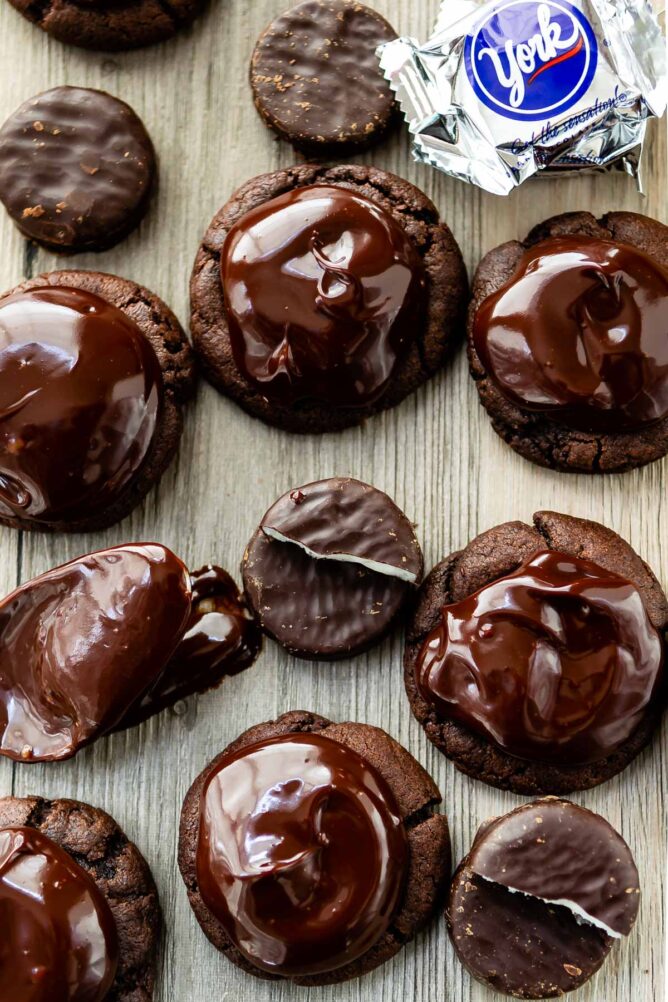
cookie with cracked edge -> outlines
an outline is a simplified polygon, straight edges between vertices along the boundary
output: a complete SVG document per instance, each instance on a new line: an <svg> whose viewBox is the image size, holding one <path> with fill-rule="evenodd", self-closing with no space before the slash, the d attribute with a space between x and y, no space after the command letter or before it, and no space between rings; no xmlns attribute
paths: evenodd
<svg viewBox="0 0 668 1002"><path fill-rule="evenodd" d="M368 761L390 788L396 802L407 837L408 855L406 883L389 928L368 951L351 963L324 974L291 977L293 983L306 986L337 984L365 974L387 961L416 936L443 907L451 868L449 828L446 815L433 813L441 798L438 789L431 778L409 752L383 731L370 725L349 722L337 724L308 711L291 711L272 721L254 726L242 734L202 771L186 795L181 818L178 861L191 906L199 923L212 944L246 972L265 979L285 980L253 966L232 943L221 924L211 913L202 899L197 880L196 854L199 832L200 797L207 778L224 756L258 742L288 734L321 734L346 746Z"/></svg>
<svg viewBox="0 0 668 1002"><path fill-rule="evenodd" d="M665 700L663 689L653 707L631 736L606 759L585 765L564 765L518 759L456 721L440 719L420 693L415 678L415 665L425 638L438 622L443 605L460 601L489 583L511 573L538 550L552 549L591 561L608 570L618 573L636 586L641 595L650 621L665 639L668 626L668 599L653 572L628 543L612 530L596 522L548 511L534 513L532 526L519 521L504 523L478 535L462 550L451 554L434 567L421 588L412 618L407 628L404 662L404 683L413 713L430 740L464 773L496 787L526 796L545 794L560 795L593 787L608 780L625 769L648 744L659 721Z"/></svg>
<svg viewBox="0 0 668 1002"><path fill-rule="evenodd" d="M115 821L102 809L77 801L66 799L51 800L35 796L23 798L8 796L0 799L0 827L24 827L36 829L73 857L78 865L91 877L108 903L116 923L119 949L116 976L105 1002L151 1002L154 990L161 925L161 913L157 890L148 864L137 848L126 836Z"/></svg>
<svg viewBox="0 0 668 1002"><path fill-rule="evenodd" d="M170 38L193 21L205 6L205 0L78 0L9 0L24 17L61 42L83 48L104 51L123 51L147 46Z"/></svg>
<svg viewBox="0 0 668 1002"><path fill-rule="evenodd" d="M132 108L123 101L103 91L86 88L64 86L50 89L27 100L9 116L0 129L0 198L13 221L25 236L57 252L76 252L107 249L120 241L138 225L147 209L157 170L155 151L144 125Z"/></svg>
<svg viewBox="0 0 668 1002"><path fill-rule="evenodd" d="M339 157L344 153L355 153L381 140L399 119L393 94L381 71L376 53L377 46L396 39L396 31L379 13L353 0L304 0L273 20L258 39L251 60L250 79L255 105L265 124L297 149L315 157Z"/></svg>
<svg viewBox="0 0 668 1002"><path fill-rule="evenodd" d="M151 291L129 279L93 271L64 270L45 273L22 283L2 296L0 302L14 294L47 287L81 290L99 297L122 311L139 329L151 345L157 358L163 381L163 401L157 426L147 455L137 473L119 497L106 508L74 521L39 522L29 517L0 515L0 524L24 530L79 532L106 528L126 517L158 482L174 457L182 434L184 406L193 395L195 379L194 359L189 343L177 318L162 300Z"/></svg>
<svg viewBox="0 0 668 1002"><path fill-rule="evenodd" d="M668 453L668 417L640 431L606 433L575 430L540 413L524 410L504 396L486 372L473 343L473 319L483 300L501 288L512 276L524 252L544 240L555 237L584 236L625 243L646 253L664 267L668 267L668 227L657 220L636 213L619 211L609 213L598 220L588 212L572 212L555 216L534 227L523 242L511 241L491 250L481 261L474 276L468 318L468 352L470 369L481 402L491 419L494 430L514 451L538 465L565 472L611 473L626 471L656 461Z"/></svg>
<svg viewBox="0 0 668 1002"><path fill-rule="evenodd" d="M434 205L418 188L393 174L366 165L319 166L306 164L254 177L237 190L213 218L196 256L190 284L192 338L202 372L213 385L249 413L274 426L296 433L316 433L339 430L361 424L366 417L395 406L444 367L452 346L457 343L463 330L468 285L461 252L447 225L441 221ZM388 213L409 237L422 261L426 278L426 303L420 329L400 361L381 397L368 405L337 407L308 402L294 406L264 397L243 375L234 360L220 274L221 251L228 232L245 214L284 193L315 184L341 186L366 197Z"/></svg>
<svg viewBox="0 0 668 1002"><path fill-rule="evenodd" d="M603 817L568 801L549 797L526 804L503 816L482 823L469 854L460 862L452 881L446 915L449 933L459 959L474 978L493 989L524 1000L559 997L584 985L602 965L616 941L630 934L637 916L640 897L638 872L628 845Z"/></svg>

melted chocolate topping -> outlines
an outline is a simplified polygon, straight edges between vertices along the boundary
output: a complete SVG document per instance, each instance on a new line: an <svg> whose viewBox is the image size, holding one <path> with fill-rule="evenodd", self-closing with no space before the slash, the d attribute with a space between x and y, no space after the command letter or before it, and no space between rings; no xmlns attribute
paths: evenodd
<svg viewBox="0 0 668 1002"><path fill-rule="evenodd" d="M0 301L0 515L45 523L75 520L112 505L133 481L150 451L161 407L163 384L158 358L146 337L125 313L96 295L74 288L50 287L17 293Z"/></svg>
<svg viewBox="0 0 668 1002"><path fill-rule="evenodd" d="M221 255L221 276L234 359L243 376L266 397L291 403L307 400L325 401L332 406L365 406L382 396L401 357L413 339L425 296L424 268L412 240L390 214L370 200L342 186L316 185L294 189L247 212L229 231Z"/></svg>
<svg viewBox="0 0 668 1002"><path fill-rule="evenodd" d="M231 576L220 567L208 565L191 575L192 591L192 607L186 629L171 659L152 690L144 696L140 704L124 717L120 727L126 727L136 724L179 700L217 685L226 677L238 674L253 664L261 648L261 633Z"/></svg>
<svg viewBox="0 0 668 1002"><path fill-rule="evenodd" d="M629 738L647 712L662 680L664 642L648 618L641 595L632 583L594 563L555 551L539 551L512 574L494 581L458 603L444 606L440 622L426 639L416 663L416 679L421 694L441 717L458 721L512 755L527 759L583 764L605 758Z"/></svg>
<svg viewBox="0 0 668 1002"><path fill-rule="evenodd" d="M64 759L74 754L79 748L112 729L158 679L184 631L191 609L191 585L184 565L172 552L157 544L138 544L111 548L81 557L22 585L0 603L0 754L23 761Z"/></svg>
<svg viewBox="0 0 668 1002"><path fill-rule="evenodd" d="M659 263L635 247L582 236L565 236L544 241L526 252L509 282L482 302L475 316L473 334L475 348L484 367L503 394L522 409L540 413L582 431L636 431L668 416L668 272Z"/></svg>
<svg viewBox="0 0 668 1002"><path fill-rule="evenodd" d="M258 968L282 976L311 974L333 970L356 959L372 947L387 930L402 892L407 864L407 839L393 796L381 776L359 755L336 741L318 734L293 734L256 743L224 756L207 779L202 794L197 863L198 884L202 898L244 956Z"/></svg>
<svg viewBox="0 0 668 1002"><path fill-rule="evenodd" d="M14 1002L102 1002L107 996L115 977L118 955L116 926L109 905L90 876L68 854L41 832L31 828L5 828L0 832L0 999Z"/></svg>

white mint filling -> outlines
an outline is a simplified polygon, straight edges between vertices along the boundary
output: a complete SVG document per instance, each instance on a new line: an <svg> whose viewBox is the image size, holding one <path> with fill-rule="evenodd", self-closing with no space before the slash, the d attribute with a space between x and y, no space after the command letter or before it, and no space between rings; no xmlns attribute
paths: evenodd
<svg viewBox="0 0 668 1002"><path fill-rule="evenodd" d="M538 895L534 895L487 877L474 871L477 875L488 882L503 887L511 893L517 893L543 902L547 904L562 906L569 909L579 923L589 924L599 928L612 938L617 939L623 939L622 934L614 930L603 922L588 913L579 905L575 902L569 899L555 899L545 898Z"/></svg>
<svg viewBox="0 0 668 1002"><path fill-rule="evenodd" d="M277 541L296 545L311 557L317 560L324 559L347 563L352 563L360 565L370 570L411 583L415 583L418 575L405 568L347 553L319 554L300 542L283 534L271 526L263 525L262 530L265 535Z"/></svg>

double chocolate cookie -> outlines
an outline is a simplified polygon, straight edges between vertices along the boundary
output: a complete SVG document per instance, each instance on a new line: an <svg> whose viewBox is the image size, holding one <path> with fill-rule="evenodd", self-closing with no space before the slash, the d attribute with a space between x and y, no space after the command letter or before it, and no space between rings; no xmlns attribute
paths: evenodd
<svg viewBox="0 0 668 1002"><path fill-rule="evenodd" d="M106 249L117 243L139 224L147 208L156 173L156 160L153 145L143 123L126 103L102 91L76 87L63 86L46 91L26 101L9 117L0 130L0 197L8 213L24 235L55 251L69 252Z"/></svg>
<svg viewBox="0 0 668 1002"><path fill-rule="evenodd" d="M296 710L245 732L201 772L186 796L181 817L179 864L194 914L211 942L243 970L262 978L287 979L299 985L337 984L369 972L393 956L429 922L441 905L450 872L450 843L446 816L432 813L441 799L434 782L410 754L383 731L369 725L353 723L336 724L314 714Z"/></svg>
<svg viewBox="0 0 668 1002"><path fill-rule="evenodd" d="M156 887L145 859L106 812L78 801L7 797L0 799L0 911L3 921L0 972L0 997L15 1002L51 1002L62 999L78 1002L147 1002L153 998L160 925L160 909Z"/></svg>
<svg viewBox="0 0 668 1002"><path fill-rule="evenodd" d="M303 165L256 177L239 189L213 219L196 259L191 281L191 325L194 344L206 378L250 413L273 425L295 432L323 432L360 424L366 416L396 405L443 366L449 349L462 327L467 284L460 250L430 200L408 182L372 167L356 165L330 167Z"/></svg>
<svg viewBox="0 0 668 1002"><path fill-rule="evenodd" d="M457 869L451 887L447 915L450 936L460 960L474 977L493 989L521 999L557 998L585 984L600 967L615 943L630 933L638 913L640 893L638 873L628 845L603 817L567 801L547 797L481 825L471 850Z"/></svg>
<svg viewBox="0 0 668 1002"><path fill-rule="evenodd" d="M620 472L655 461L668 453L668 343L665 334L668 311L668 226L636 213L613 212L598 220L586 212L575 212L554 217L534 228L523 243L509 242L488 253L475 272L469 316L469 364L481 400L498 434L516 451L537 464L557 470L591 472Z"/></svg>
<svg viewBox="0 0 668 1002"><path fill-rule="evenodd" d="M521 794L560 793L590 788L621 772L647 744L663 709L665 696L664 665L668 601L652 571L621 537L598 523L550 512L537 512L532 526L512 521L487 531L436 566L424 583L408 630L405 657L405 685L413 712L428 736L462 771L489 784Z"/></svg>
<svg viewBox="0 0 668 1002"><path fill-rule="evenodd" d="M190 23L204 7L204 0L130 0L46 0L36 3L31 0L9 0L22 15L59 41L87 49L106 51L121 51L142 47L171 38L179 30Z"/></svg>
<svg viewBox="0 0 668 1002"><path fill-rule="evenodd" d="M352 478L331 478L292 489L271 505L245 550L242 567L244 587L249 602L262 629L295 656L319 660L330 660L357 655L378 642L386 634L422 578L423 557L411 522L385 493Z"/></svg>
<svg viewBox="0 0 668 1002"><path fill-rule="evenodd" d="M272 21L258 40L251 60L250 79L256 107L266 124L299 150L317 157L335 158L364 149L382 138L397 118L393 94L380 69L376 50L379 45L396 38L396 32L380 14L355 0L303 0Z"/></svg>
<svg viewBox="0 0 668 1002"><path fill-rule="evenodd" d="M3 337L0 347L0 523L16 528L50 531L87 531L110 526L128 515L159 480L175 454L181 436L183 407L193 392L194 372L192 352L176 317L155 294L127 279L95 272L61 271L44 274L24 283L0 298L0 327Z"/></svg>
<svg viewBox="0 0 668 1002"><path fill-rule="evenodd" d="M127 544L85 555L23 584L0 603L0 754L21 762L64 760L105 734L134 725L186 696L217 686L224 677L250 667L260 649L260 635L231 578L222 569L208 567L190 576L182 562L169 550L158 544Z"/></svg>

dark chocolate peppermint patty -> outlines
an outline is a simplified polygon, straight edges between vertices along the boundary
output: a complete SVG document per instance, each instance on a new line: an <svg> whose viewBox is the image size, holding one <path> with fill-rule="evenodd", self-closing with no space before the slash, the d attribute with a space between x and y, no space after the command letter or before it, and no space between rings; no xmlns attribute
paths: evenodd
<svg viewBox="0 0 668 1002"><path fill-rule="evenodd" d="M296 656L326 660L357 654L379 640L389 627L422 575L422 555L411 523L385 493L351 478L333 478L298 487L285 494L269 509L247 547L242 566L245 592L262 628Z"/></svg>
<svg viewBox="0 0 668 1002"><path fill-rule="evenodd" d="M381 71L376 53L378 45L396 38L396 32L379 13L353 0L303 0L270 23L257 42L252 58L250 76L256 107L267 125L296 147L308 153L334 156L364 148L379 140L388 130L394 118L395 107L393 95Z"/></svg>
<svg viewBox="0 0 668 1002"><path fill-rule="evenodd" d="M29 99L10 116L0 130L0 198L19 229L28 237L56 251L72 252L105 249L117 243L138 225L147 208L157 169L153 144L141 120L126 103L102 91L63 85Z"/></svg>
<svg viewBox="0 0 668 1002"><path fill-rule="evenodd" d="M638 872L627 844L604 818L567 801L547 798L519 808L482 826L467 857L461 863L452 882L447 916L450 934L459 957L474 977L495 989L527 1000L559 996L582 985L597 971L617 939L629 934L636 920L639 903Z"/></svg>

